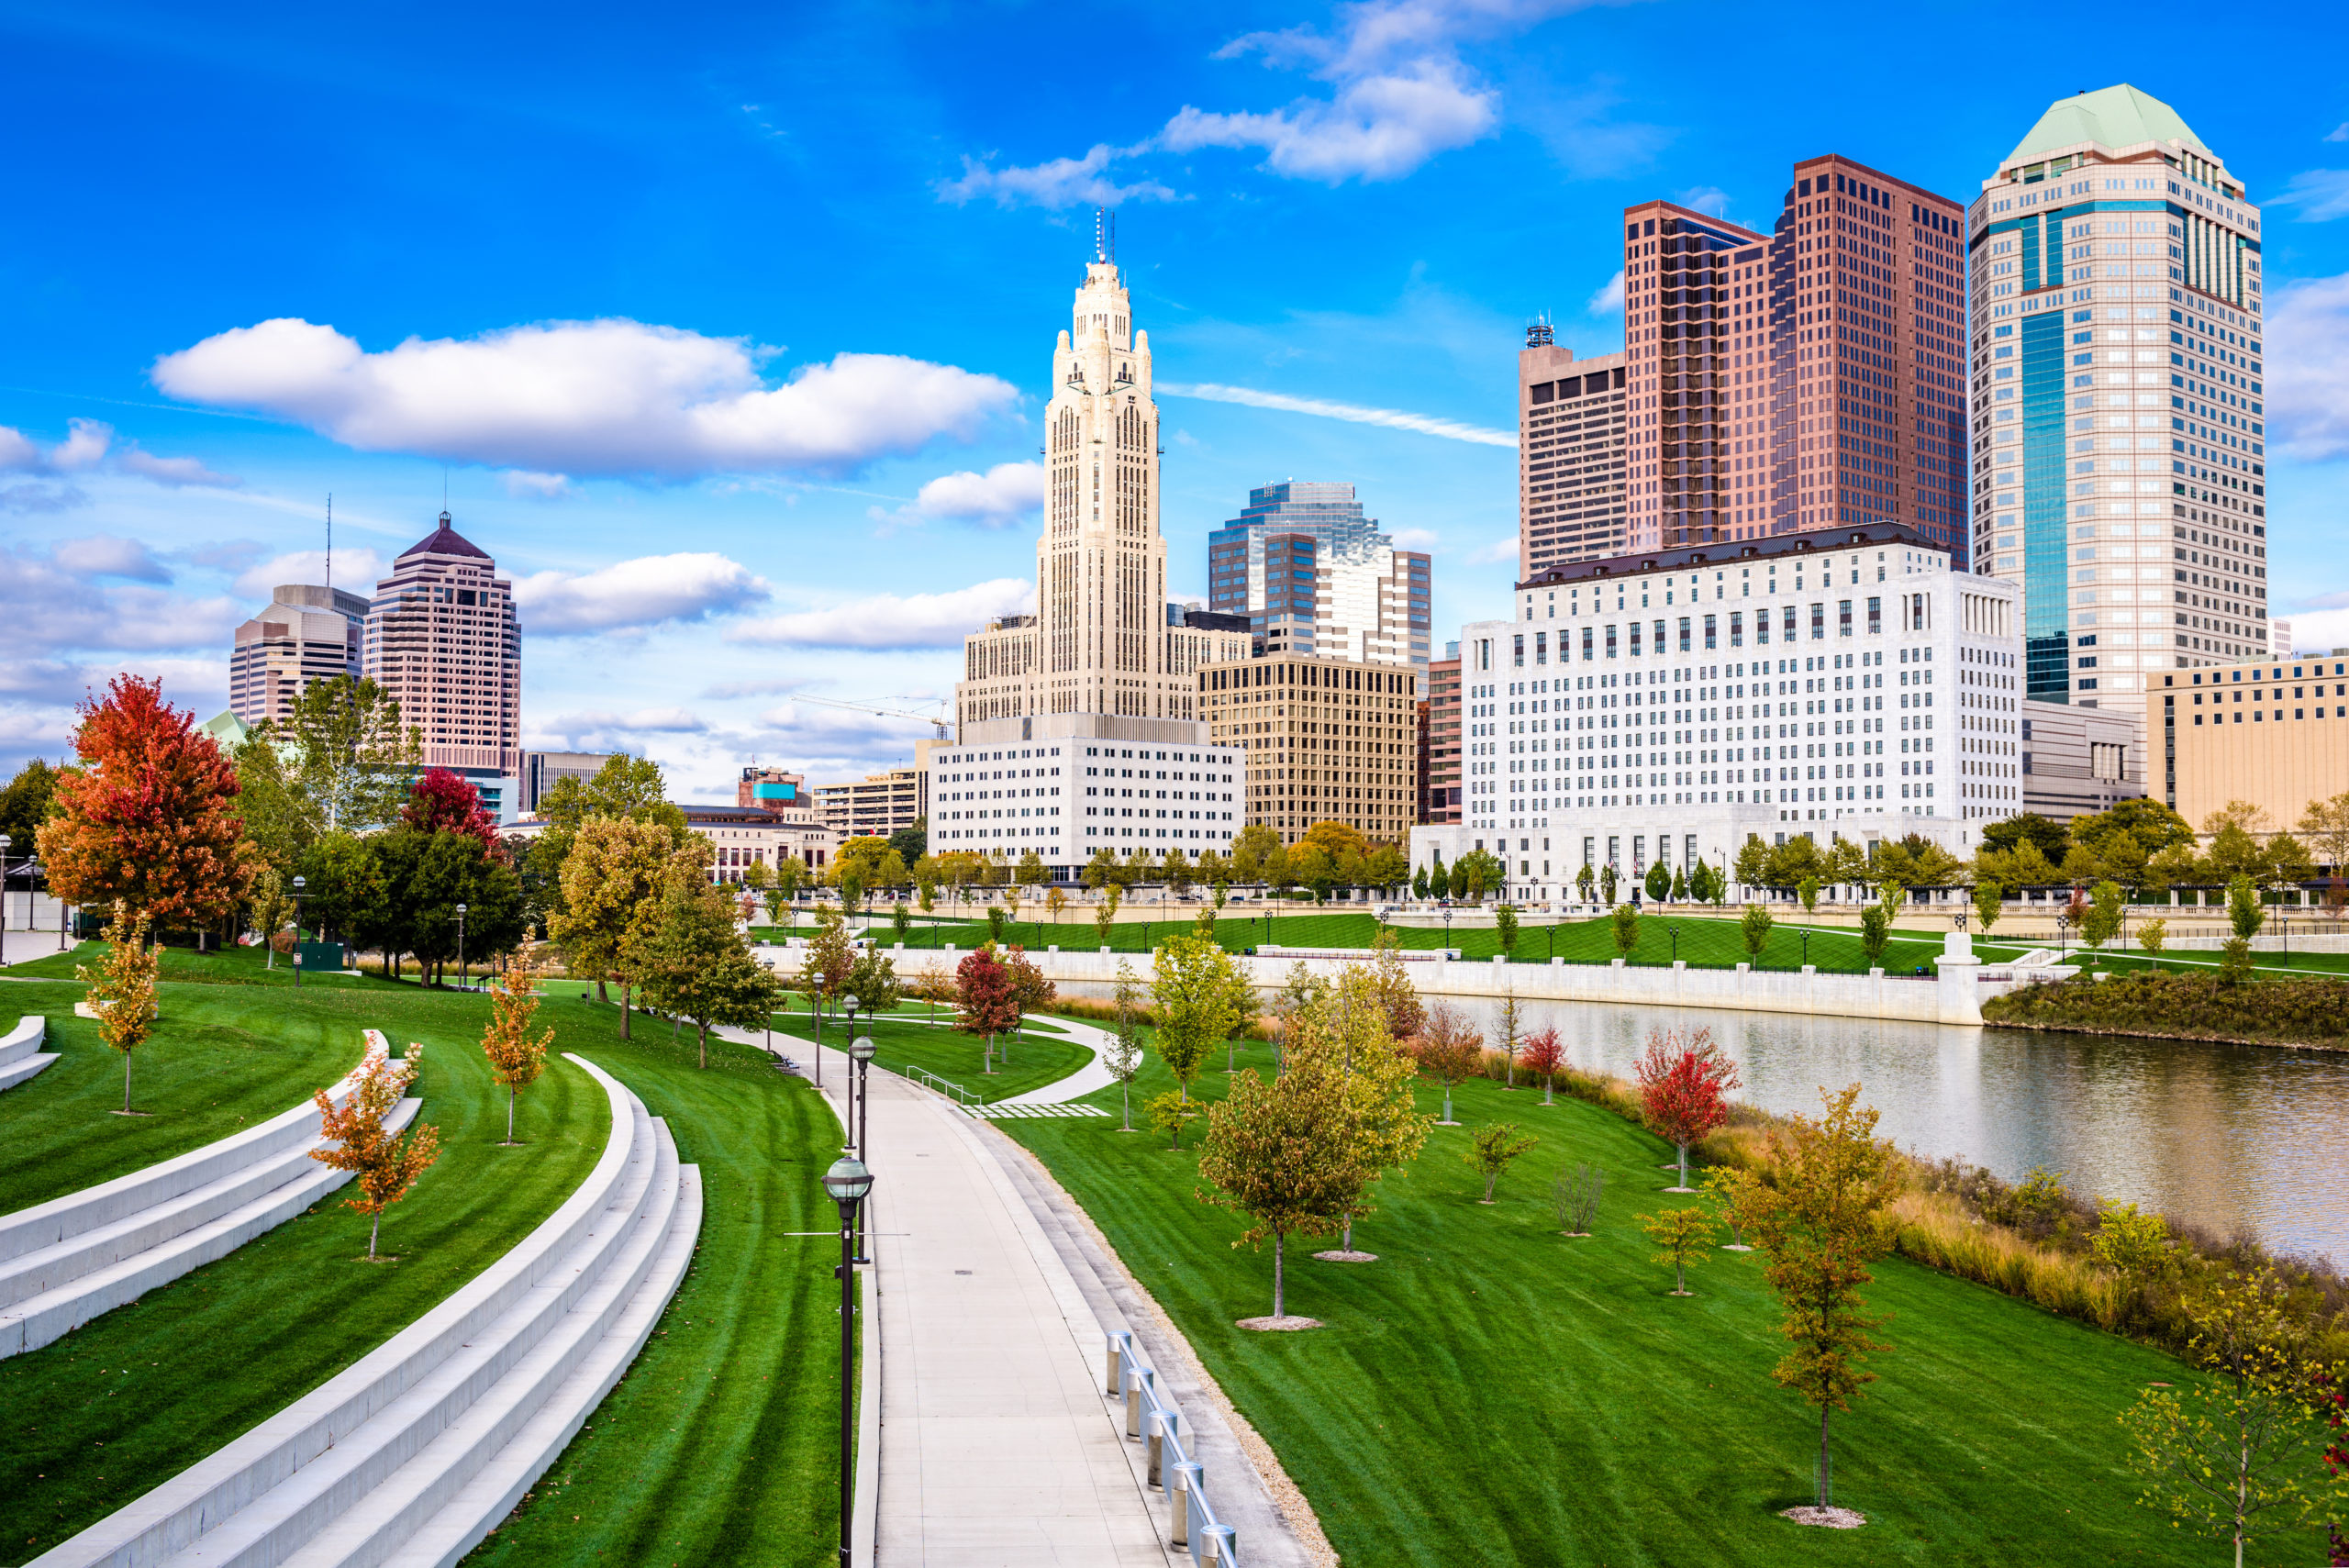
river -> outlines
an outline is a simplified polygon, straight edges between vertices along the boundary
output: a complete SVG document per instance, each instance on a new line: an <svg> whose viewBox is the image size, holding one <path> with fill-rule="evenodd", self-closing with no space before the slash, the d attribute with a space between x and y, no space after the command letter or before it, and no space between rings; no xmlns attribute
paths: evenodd
<svg viewBox="0 0 2349 1568"><path fill-rule="evenodd" d="M1818 1111L1820 1087L1863 1083L1865 1102L1880 1111L1879 1132L1904 1149L1934 1158L1954 1154L2014 1182L2038 1165L2061 1173L2074 1192L2128 1200L2224 1235L2244 1228L2276 1251L2349 1257L2349 1055L2198 1043L1757 1013L1529 1003L1524 1029L1558 1028L1574 1065L1629 1078L1653 1029L1708 1027L1742 1071L1741 1099L1772 1111ZM1462 1004L1491 1032L1496 1002Z"/></svg>

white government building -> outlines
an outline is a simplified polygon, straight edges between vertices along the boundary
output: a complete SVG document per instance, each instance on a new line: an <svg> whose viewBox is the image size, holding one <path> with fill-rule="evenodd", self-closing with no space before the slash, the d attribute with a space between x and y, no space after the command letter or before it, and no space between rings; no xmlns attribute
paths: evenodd
<svg viewBox="0 0 2349 1568"><path fill-rule="evenodd" d="M1555 566L1518 585L1515 618L1463 627L1463 820L1412 830L1414 867L1484 849L1505 862L1510 899L1567 900L1583 864L1640 878L1651 864L1729 866L1750 834L1772 844L1797 834L1869 845L1920 834L1963 859L1976 848L1977 823L2023 810L2021 649L2018 584L1954 570L1949 556L1907 528L1885 522Z"/></svg>

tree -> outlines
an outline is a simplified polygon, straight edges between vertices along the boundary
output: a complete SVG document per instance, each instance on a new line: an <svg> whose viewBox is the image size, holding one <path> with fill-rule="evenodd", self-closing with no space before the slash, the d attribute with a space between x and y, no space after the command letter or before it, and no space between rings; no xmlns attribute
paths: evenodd
<svg viewBox="0 0 2349 1568"><path fill-rule="evenodd" d="M1120 960L1111 995L1115 1016L1109 1040L1101 1056L1105 1070L1120 1089L1123 1123L1120 1131L1133 1132L1130 1117L1130 1088L1140 1071L1142 1054L1140 1035L1142 987L1127 962Z"/></svg>
<svg viewBox="0 0 2349 1568"><path fill-rule="evenodd" d="M1164 881L1178 894L1186 894L1195 880L1192 863L1179 848L1170 848L1164 859L1163 873Z"/></svg>
<svg viewBox="0 0 2349 1568"><path fill-rule="evenodd" d="M492 1015L482 1042L495 1082L509 1090L509 1112L506 1146L514 1146L515 1109L519 1089L535 1082L543 1070L546 1052L555 1035L551 1027L534 1037L529 1031L540 1001L535 991L536 971L518 962L509 967L491 995Z"/></svg>
<svg viewBox="0 0 2349 1568"><path fill-rule="evenodd" d="M395 970L400 953L414 953L420 962L424 984L436 983L441 967L460 952L459 905L465 906L462 950L471 958L507 951L518 943L525 930L519 877L511 867L494 858L476 837L458 831L424 832L404 825L365 840L383 891L354 930L362 941L382 949Z"/></svg>
<svg viewBox="0 0 2349 1568"><path fill-rule="evenodd" d="M1669 896L1671 889L1671 872L1661 861L1651 865L1642 883L1651 901L1662 902Z"/></svg>
<svg viewBox="0 0 2349 1568"><path fill-rule="evenodd" d="M1640 916L1636 907L1628 903L1614 906L1610 917L1610 934L1619 956L1627 960L1637 945Z"/></svg>
<svg viewBox="0 0 2349 1568"><path fill-rule="evenodd" d="M239 782L239 810L243 821L245 837L262 859L285 877L294 874L294 868L321 829L317 815L290 776L284 749L275 737L257 732L233 750L232 762ZM28 830L17 841L29 844L33 837Z"/></svg>
<svg viewBox="0 0 2349 1568"><path fill-rule="evenodd" d="M1119 884L1111 883L1102 886L1097 895L1097 900L1094 918L1100 945L1105 948L1111 945L1112 933L1120 899L1120 890Z"/></svg>
<svg viewBox="0 0 2349 1568"><path fill-rule="evenodd" d="M903 884L908 878L904 863L884 837L865 836L845 839L833 854L829 880L842 889L845 900L852 880L859 891Z"/></svg>
<svg viewBox="0 0 2349 1568"><path fill-rule="evenodd" d="M1615 904L1616 895L1619 884L1619 877L1616 866L1610 863L1601 868L1598 878L1599 902L1611 906Z"/></svg>
<svg viewBox="0 0 2349 1568"><path fill-rule="evenodd" d="M647 1005L696 1026L699 1067L707 1068L707 1033L713 1023L746 1029L766 1023L782 996L782 984L752 956L734 920L731 895L702 879L697 864L673 862L652 920L638 924L630 935L629 960L642 986Z"/></svg>
<svg viewBox="0 0 2349 1568"><path fill-rule="evenodd" d="M285 718L263 724L257 734L267 742L286 741L293 755L291 781L316 832L362 831L388 825L407 797L421 760L421 728L404 723L397 700L373 681L340 676L313 682L301 691Z"/></svg>
<svg viewBox="0 0 2349 1568"><path fill-rule="evenodd" d="M1538 1144L1538 1137L1520 1133L1513 1122L1498 1122L1486 1125L1472 1135L1471 1146L1463 1157L1485 1177L1484 1195L1478 1202L1488 1207L1494 1203L1497 1180L1510 1163Z"/></svg>
<svg viewBox="0 0 2349 1568"><path fill-rule="evenodd" d="M0 794L0 834L7 835L15 845L29 847L35 843L38 830L50 815L59 773L42 759L35 758L28 761Z"/></svg>
<svg viewBox="0 0 2349 1568"><path fill-rule="evenodd" d="M2068 852L2070 834L2065 826L2038 814L2027 812L1983 825L1981 836L1984 846L2002 853L2017 853L2024 843L2030 843L2049 864L2059 863Z"/></svg>
<svg viewBox="0 0 2349 1568"><path fill-rule="evenodd" d="M684 810L666 800L664 777L659 765L650 759L620 752L608 758L595 774L584 782L570 776L560 778L540 800L540 814L552 831L573 833L589 817L599 817L655 824L666 828L680 841L687 832Z"/></svg>
<svg viewBox="0 0 2349 1568"><path fill-rule="evenodd" d="M1349 1262L1370 1261L1353 1248L1353 1229L1357 1218L1373 1212L1367 1190L1389 1171L1407 1165L1422 1149L1430 1119L1417 1109L1413 1089L1416 1068L1389 1030L1382 985L1375 971L1351 963L1302 1010L1284 1054L1284 1068L1292 1060L1338 1073L1345 1087L1350 1137L1356 1150L1355 1172L1363 1185L1344 1205L1341 1248Z"/></svg>
<svg viewBox="0 0 2349 1568"><path fill-rule="evenodd" d="M1863 1369L1865 1355L1890 1348L1868 1336L1882 1321L1867 1315L1859 1289L1874 1280L1867 1266L1889 1251L1893 1238L1888 1207L1901 1187L1893 1150L1873 1135L1878 1113L1855 1106L1861 1086L1854 1084L1837 1093L1822 1091L1823 1117L1789 1116L1772 1135L1769 1184L1755 1192L1751 1231L1770 1260L1765 1274L1787 1311L1780 1330L1792 1346L1772 1376L1820 1409L1816 1503L1831 1507L1830 1418L1876 1377Z"/></svg>
<svg viewBox="0 0 2349 1568"><path fill-rule="evenodd" d="M1720 875L1700 858L1687 873L1687 896L1697 904L1713 903L1720 889Z"/></svg>
<svg viewBox="0 0 2349 1568"><path fill-rule="evenodd" d="M1489 851L1473 851L1461 858L1454 867L1455 879L1464 879L1464 888L1455 884L1455 894L1463 892L1473 901L1480 902L1486 892L1503 885L1507 873L1499 860Z"/></svg>
<svg viewBox="0 0 2349 1568"><path fill-rule="evenodd" d="M2319 860L2337 889L2349 875L2349 791L2329 797L2311 798L2305 806L2296 829ZM38 764L28 764L28 771Z"/></svg>
<svg viewBox="0 0 2349 1568"><path fill-rule="evenodd" d="M359 1195L344 1200L345 1206L372 1218L368 1262L376 1261L382 1211L403 1198L439 1156L437 1127L414 1124L402 1134L391 1134L383 1125L421 1068L422 1045L412 1042L401 1061L394 1063L377 1036L352 1077L352 1089L339 1106L324 1089L313 1095L320 1115L322 1142L308 1156L333 1168L355 1173Z"/></svg>
<svg viewBox="0 0 2349 1568"><path fill-rule="evenodd" d="M2090 906L2082 923L2082 935L2091 951L2098 950L2120 933L2125 911L2125 896L2121 886L2112 880L2099 882L2091 891Z"/></svg>
<svg viewBox="0 0 2349 1568"><path fill-rule="evenodd" d="M50 814L37 834L51 892L66 903L91 909L126 904L136 918L162 929L207 926L239 909L259 855L242 843L242 820L230 810L239 788L235 771L213 740L195 728L193 715L163 702L161 683L125 673L115 676L104 698L84 700L73 741L80 765L63 770L56 783Z"/></svg>
<svg viewBox="0 0 2349 1568"><path fill-rule="evenodd" d="M1499 1049L1505 1062L1505 1090L1514 1091L1514 1070L1522 1042L1523 1005L1512 988L1505 991L1496 1015Z"/></svg>
<svg viewBox="0 0 2349 1568"><path fill-rule="evenodd" d="M273 969L277 935L293 917L294 907L285 878L275 866L264 861L257 869L247 889L247 913L255 929L262 937L266 951L265 967Z"/></svg>
<svg viewBox="0 0 2349 1568"><path fill-rule="evenodd" d="M1563 1040L1554 1028L1546 1028L1527 1037L1521 1053L1530 1073L1538 1074L1542 1084L1545 1106L1553 1104L1554 1078L1564 1063L1565 1052Z"/></svg>
<svg viewBox="0 0 2349 1568"><path fill-rule="evenodd" d="M1741 937L1750 961L1758 962L1767 943L1775 919L1765 905L1750 903L1744 906L1741 918Z"/></svg>
<svg viewBox="0 0 2349 1568"><path fill-rule="evenodd" d="M2349 1507L2349 1470L2329 1443L2336 1373L2311 1366L2295 1344L2302 1329L2288 1307L2286 1283L2264 1267L2214 1271L2188 1292L2183 1306L2193 1328L2188 1354L2210 1375L2182 1389L2149 1387L2121 1420L2132 1440L2131 1467L2147 1485L2139 1501L2167 1513L2175 1524L2231 1543L2239 1568L2248 1542L2313 1522L2325 1504Z"/></svg>
<svg viewBox="0 0 2349 1568"><path fill-rule="evenodd" d="M840 995L856 998L861 1009L869 1017L894 1012L907 993L907 984L896 974L893 959L870 947L856 950Z"/></svg>
<svg viewBox="0 0 2349 1568"><path fill-rule="evenodd" d="M77 966L76 976L87 985L85 999L96 1016L101 1040L122 1055L125 1068L125 1096L121 1115L132 1116L131 1063L133 1051L150 1036L159 1014L156 954L149 945L147 921L132 911L127 901L117 901L105 938L109 949L100 964Z"/></svg>
<svg viewBox="0 0 2349 1568"><path fill-rule="evenodd" d="M1170 1132L1170 1149L1179 1150L1181 1134L1185 1127L1206 1114L1207 1106L1201 1102L1192 1101L1177 1091L1167 1091L1152 1097L1146 1105L1146 1110L1153 1128Z"/></svg>
<svg viewBox="0 0 2349 1568"><path fill-rule="evenodd" d="M1013 1032L1018 1033L1025 1016L1042 1011L1056 998L1056 987L1027 954L1023 947L1014 944L1005 955L1004 962L1012 982L1017 1009Z"/></svg>
<svg viewBox="0 0 2349 1568"><path fill-rule="evenodd" d="M2002 914L2003 889L1997 880L1984 879L1976 882L1972 893L1972 901L1983 933L1987 934Z"/></svg>
<svg viewBox="0 0 2349 1568"><path fill-rule="evenodd" d="M1425 1026L1416 1055L1421 1073L1441 1082L1443 1091L1443 1116L1436 1125L1450 1126L1461 1125L1453 1117L1452 1093L1454 1086L1475 1075L1482 1064L1483 1037L1462 1011L1447 1003L1439 1003L1429 1008Z"/></svg>
<svg viewBox="0 0 2349 1568"><path fill-rule="evenodd" d="M2247 940L2257 933L2266 917L2257 887L2249 874L2238 873L2229 882L2226 889L2227 909L2231 927L2236 938Z"/></svg>
<svg viewBox="0 0 2349 1568"><path fill-rule="evenodd" d="M1411 881L1412 896L1415 900L1423 901L1429 897L1429 880L1426 867L1422 865L1414 870Z"/></svg>
<svg viewBox="0 0 2349 1568"><path fill-rule="evenodd" d="M1230 982L1228 1018L1224 1038L1227 1048L1227 1072L1232 1071L1237 1040L1246 1035L1262 1016L1263 1007L1249 971L1227 956ZM1214 941L1211 926L1208 931L1200 934L1200 939L1222 951Z"/></svg>
<svg viewBox="0 0 2349 1568"><path fill-rule="evenodd" d="M891 914L892 925L899 944L903 944L908 938L912 924L912 911L908 905L901 900L893 905Z"/></svg>
<svg viewBox="0 0 2349 1568"><path fill-rule="evenodd" d="M1765 885L1769 858L1769 848L1757 834L1749 833L1747 840L1741 847L1734 862L1735 880L1742 885L1750 888Z"/></svg>
<svg viewBox="0 0 2349 1568"><path fill-rule="evenodd" d="M963 1033L985 1037L982 1072L992 1074L994 1037L1016 1028L1019 1022L1018 996L1010 973L987 948L981 948L962 960L957 969L957 1029Z"/></svg>
<svg viewBox="0 0 2349 1568"><path fill-rule="evenodd" d="M2166 935L2166 919L2158 917L2142 921L2139 927L2137 940L2140 950L2149 956L2158 955L2165 946Z"/></svg>
<svg viewBox="0 0 2349 1568"><path fill-rule="evenodd" d="M596 981L600 1000L606 980L618 980L621 985L622 1039L629 1038L630 974L627 945L633 927L653 915L653 902L674 841L665 826L622 817L596 817L580 824L572 852L562 863L563 904L550 917L550 936L564 951L571 974Z"/></svg>
<svg viewBox="0 0 2349 1568"><path fill-rule="evenodd" d="M1686 1265L1692 1261L1701 1262L1715 1235L1711 1220L1701 1208L1693 1206L1662 1210L1654 1215L1640 1215L1644 1234L1662 1250L1650 1261L1675 1266L1676 1282L1671 1294L1676 1296L1691 1296L1685 1284Z"/></svg>
<svg viewBox="0 0 2349 1568"><path fill-rule="evenodd" d="M1371 987L1391 1039L1400 1040L1418 1035L1424 1022L1425 1013L1401 959L1396 935L1391 930L1381 932L1373 943L1375 955L1371 970Z"/></svg>
<svg viewBox="0 0 2349 1568"><path fill-rule="evenodd" d="M1504 903L1495 906L1495 926L1497 938L1502 952L1512 957L1519 935L1519 914L1513 906Z"/></svg>
<svg viewBox="0 0 2349 1568"><path fill-rule="evenodd" d="M1687 903L1689 897L1690 886L1685 869L1674 872L1668 896L1674 903Z"/></svg>
<svg viewBox="0 0 2349 1568"><path fill-rule="evenodd" d="M1798 899L1802 905L1807 917L1815 915L1820 885L1815 877L1804 876L1797 884L1796 889Z"/></svg>
<svg viewBox="0 0 2349 1568"><path fill-rule="evenodd" d="M1722 1165L1710 1168L1703 1178L1703 1186L1712 1194L1732 1238L1724 1250L1743 1251L1753 1250L1742 1240L1743 1232L1750 1227L1754 1210L1754 1196L1763 1184L1754 1172L1735 1166Z"/></svg>
<svg viewBox="0 0 2349 1568"><path fill-rule="evenodd" d="M1891 917L1881 903L1872 903L1863 910L1861 917L1861 940L1865 956L1871 968L1880 967L1891 933Z"/></svg>
<svg viewBox="0 0 2349 1568"><path fill-rule="evenodd" d="M928 852L927 817L918 819L912 826L893 831L888 838L889 846L899 857L902 863L909 867L918 864Z"/></svg>
<svg viewBox="0 0 2349 1568"><path fill-rule="evenodd" d="M1212 1190L1201 1194L1202 1201L1240 1210L1254 1221L1233 1246L1259 1244L1267 1235L1275 1241L1274 1320L1285 1318L1285 1244L1290 1234L1324 1235L1340 1229L1346 1204L1361 1190L1360 1151L1350 1136L1343 1079L1317 1062L1296 1063L1267 1084L1253 1069L1235 1076L1225 1099L1209 1109L1198 1172Z"/></svg>
<svg viewBox="0 0 2349 1568"><path fill-rule="evenodd" d="M1590 864L1585 862L1576 875L1575 880L1579 900L1584 903L1591 903L1595 874Z"/></svg>
<svg viewBox="0 0 2349 1568"><path fill-rule="evenodd" d="M419 833L456 832L476 840L490 857L503 860L504 849L494 823L483 806L477 788L451 770L438 767L426 770L415 784L398 814L401 824Z"/></svg>
<svg viewBox="0 0 2349 1568"><path fill-rule="evenodd" d="M1178 1097L1187 1100L1187 1085L1197 1075L1212 1043L1229 1037L1236 1013L1233 993L1246 979L1221 946L1192 937L1169 937L1154 952L1152 987L1158 1053L1178 1083Z"/></svg>
<svg viewBox="0 0 2349 1568"><path fill-rule="evenodd" d="M1328 998L1329 983L1312 973L1305 961L1294 962L1282 985L1274 994L1269 1008L1284 1056L1307 1016Z"/></svg>
<svg viewBox="0 0 2349 1568"><path fill-rule="evenodd" d="M385 925L384 905L386 893L383 862L368 841L344 830L323 834L312 843L296 866L306 884L301 891L302 913L321 934L330 929L347 938L361 928L378 929Z"/></svg>
<svg viewBox="0 0 2349 1568"><path fill-rule="evenodd" d="M1636 1065L1635 1073L1644 1118L1652 1131L1678 1147L1679 1181L1674 1191L1688 1191L1687 1157L1688 1148L1727 1122L1726 1093L1741 1084L1736 1066L1720 1053L1707 1029L1700 1028L1686 1040L1675 1031L1653 1030L1647 1050Z"/></svg>
<svg viewBox="0 0 2349 1568"><path fill-rule="evenodd" d="M1586 1162L1578 1162L1571 1172L1563 1172L1553 1181L1552 1198L1564 1234L1569 1237L1586 1237L1603 1199L1605 1180L1602 1169Z"/></svg>

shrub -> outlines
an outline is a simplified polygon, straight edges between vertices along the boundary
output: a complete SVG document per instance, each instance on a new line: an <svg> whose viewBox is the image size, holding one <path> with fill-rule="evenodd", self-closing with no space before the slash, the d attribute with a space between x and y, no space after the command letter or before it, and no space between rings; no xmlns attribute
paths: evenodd
<svg viewBox="0 0 2349 1568"><path fill-rule="evenodd" d="M2157 1037L2349 1048L2349 981L2314 977L2267 980L2251 984L2247 951L2240 955L2241 973L2189 973L2140 971L2095 986L2042 982L1992 999L1983 1006L1987 1023Z"/></svg>

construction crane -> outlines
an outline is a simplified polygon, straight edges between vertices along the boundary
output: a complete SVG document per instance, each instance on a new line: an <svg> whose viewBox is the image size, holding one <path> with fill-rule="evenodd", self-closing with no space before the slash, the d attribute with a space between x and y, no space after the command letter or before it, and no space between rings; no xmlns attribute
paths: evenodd
<svg viewBox="0 0 2349 1568"><path fill-rule="evenodd" d="M942 741L948 739L948 723L941 717L887 707L872 702L837 699L795 692L786 699L794 703L807 702L874 716L910 719L934 726L936 740Z"/></svg>

